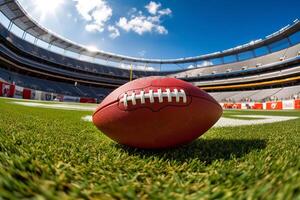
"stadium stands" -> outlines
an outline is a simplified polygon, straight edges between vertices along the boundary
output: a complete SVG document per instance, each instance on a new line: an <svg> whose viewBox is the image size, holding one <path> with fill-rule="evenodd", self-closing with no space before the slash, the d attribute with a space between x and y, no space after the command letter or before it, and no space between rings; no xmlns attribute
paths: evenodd
<svg viewBox="0 0 300 200"><path fill-rule="evenodd" d="M299 74L300 72L300 66L295 67L281 70L276 70L276 69L271 72L255 75L246 75L241 77L235 78L230 78L217 80L207 81L198 82L194 82L194 84L199 85L203 87L204 86L223 85L230 83L241 83L265 80L271 79L288 76L291 75Z"/></svg>
<svg viewBox="0 0 300 200"><path fill-rule="evenodd" d="M176 76L178 78L187 78L200 77L197 75L203 76L207 76L211 75L220 74L224 75L229 73L244 72L247 70L251 70L264 67L269 67L269 64L275 64L281 61L284 61L290 58L294 58L298 56L297 53L300 49L300 44L299 44L286 49L285 49L259 57L252 59L244 61L221 65L217 65L205 67L201 67L194 69L174 74L172 74L172 76ZM284 59L280 59L283 58L284 56Z"/></svg>
<svg viewBox="0 0 300 200"><path fill-rule="evenodd" d="M80 60L79 57L77 59L56 53L51 51L51 49L45 49L20 38L16 35L12 34L1 24L0 25L1 36L8 41L14 46L22 51L23 51L30 55L47 61L53 64L68 66L70 69L74 69L79 70L83 73L89 72L94 74L110 76L114 76L118 78L129 78L129 70L106 66ZM148 75L157 75L161 74L160 72L150 71L134 71L134 75L137 77L140 77Z"/></svg>
<svg viewBox="0 0 300 200"><path fill-rule="evenodd" d="M6 70L0 68L0 76L3 82L4 81L10 83L14 83L19 86L23 87L37 90L42 91L67 95L74 96L85 97L102 98L111 92L113 90L103 88L87 86L77 84L76 86L73 84L56 81L47 80L30 76L24 75Z"/></svg>
<svg viewBox="0 0 300 200"><path fill-rule="evenodd" d="M300 92L300 85L289 87L284 87L268 89L256 90L244 91L222 92L210 93L217 101L222 102L262 102L278 100L285 100L298 98L298 96Z"/></svg>
<svg viewBox="0 0 300 200"><path fill-rule="evenodd" d="M76 77L82 77L86 74L87 79L117 83L121 84L125 81L118 82L122 75L128 79L129 74L128 70L118 69L110 67L110 68L93 64L91 63L85 62L57 54L38 47L33 47L33 45L20 39L12 34L10 34L2 27L1 31L2 37L9 36L9 40L16 46L29 52L39 55L39 58L43 58L42 63L46 63L44 64L38 63L32 63L35 60L29 60L32 64L35 67L40 66L44 69L53 68L50 64L44 65L50 60L54 62L55 72L61 71L61 73ZM179 78L202 78L213 79L218 76L222 77L226 76L226 78L239 75L240 72L243 77L246 72L253 72L260 69L271 67L279 62L283 62L291 58L296 57L300 47L300 43L287 49L285 49L249 60L227 64L212 66L208 66L177 73L169 72L169 76L173 76ZM166 73L152 74L155 72L143 72L146 74L139 74L134 77L156 75L166 75ZM13 53L3 47L2 47L2 52ZM103 74L116 77L112 79L107 77L103 77ZM75 71L80 75L74 75ZM101 71L101 72L96 69L97 66ZM285 59L280 61L283 56ZM97 76L96 80L93 76ZM67 63L63 62L67 60ZM64 65L61 67L58 65Z"/></svg>

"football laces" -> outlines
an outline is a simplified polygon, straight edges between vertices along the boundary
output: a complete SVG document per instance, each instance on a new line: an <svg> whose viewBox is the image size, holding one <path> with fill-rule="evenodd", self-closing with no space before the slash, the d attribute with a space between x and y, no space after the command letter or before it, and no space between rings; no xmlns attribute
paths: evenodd
<svg viewBox="0 0 300 200"><path fill-rule="evenodd" d="M133 103L131 104L133 105L137 105L138 99L142 105L146 103L146 99L149 99L150 103L152 104L156 102L160 103L164 103L166 100L168 103L172 103L175 100L176 103L182 102L185 103L187 102L187 98L186 93L183 89L175 89L171 90L167 88L164 92L162 89L158 89L155 93L153 90L149 90L148 92L142 91L138 94L134 92L132 92L129 96L126 92L120 100L121 104L122 102L125 107L127 107L129 102Z"/></svg>

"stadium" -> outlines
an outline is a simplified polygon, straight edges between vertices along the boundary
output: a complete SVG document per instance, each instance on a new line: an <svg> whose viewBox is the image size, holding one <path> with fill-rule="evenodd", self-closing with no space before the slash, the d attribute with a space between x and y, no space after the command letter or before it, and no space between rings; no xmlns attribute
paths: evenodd
<svg viewBox="0 0 300 200"><path fill-rule="evenodd" d="M296 19L274 33L241 45L228 49L198 56L172 59L152 59L121 55L93 49L69 40L42 26L15 0L0 0L0 98L0 199L202 199L300 199L300 162L299 158L300 106L300 21ZM89 122L91 116L97 105L115 89L133 80L153 76L161 76L175 78L188 82L210 94L225 109L221 120L201 138L188 145L175 149L158 151L134 149L117 144L105 137Z"/></svg>

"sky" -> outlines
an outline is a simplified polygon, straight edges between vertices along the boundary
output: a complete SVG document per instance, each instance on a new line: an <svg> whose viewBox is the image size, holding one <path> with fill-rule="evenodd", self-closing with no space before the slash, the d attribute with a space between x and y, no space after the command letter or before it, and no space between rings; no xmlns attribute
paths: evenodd
<svg viewBox="0 0 300 200"><path fill-rule="evenodd" d="M272 0L19 0L24 9L40 24L50 30L64 37L77 43L82 44L94 49L135 57L164 59L188 57L211 53L231 48L266 36L293 22L296 18L300 18L300 0L294 0L276 1Z"/></svg>

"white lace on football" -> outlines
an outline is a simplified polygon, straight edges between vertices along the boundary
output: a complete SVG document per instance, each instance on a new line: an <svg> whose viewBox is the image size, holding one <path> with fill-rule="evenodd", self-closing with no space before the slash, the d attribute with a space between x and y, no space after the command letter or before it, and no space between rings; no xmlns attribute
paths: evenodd
<svg viewBox="0 0 300 200"><path fill-rule="evenodd" d="M131 102L133 106L137 104L137 100L141 100L140 101L141 104L145 104L147 98L148 99L150 100L150 103L155 103L155 99L158 99L158 103L163 103L165 99L166 100L170 103L172 102L175 97L175 101L178 103L179 103L181 98L182 100L182 102L185 103L187 102L187 97L185 91L182 89L181 88L178 92L178 89L174 89L172 92L170 89L166 89L165 91L162 91L162 89L158 89L157 92L152 91L154 90L149 90L149 92L145 93L145 91L142 91L138 94L134 93L134 92L130 95L129 95L125 93L120 101L120 102L124 104L125 107L127 107L129 102Z"/></svg>

